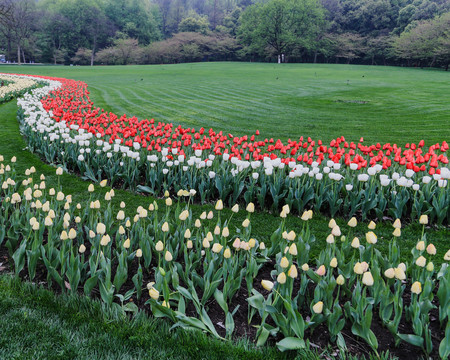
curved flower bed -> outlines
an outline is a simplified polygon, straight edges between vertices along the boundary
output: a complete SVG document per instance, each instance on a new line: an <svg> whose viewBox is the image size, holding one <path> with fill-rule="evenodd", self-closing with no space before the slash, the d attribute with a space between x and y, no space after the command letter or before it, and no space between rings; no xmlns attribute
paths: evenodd
<svg viewBox="0 0 450 360"><path fill-rule="evenodd" d="M0 155L0 245L7 248L16 274L37 282L59 287L63 291L94 293L120 314L137 311L137 305L151 310L154 316L167 318L177 326L199 329L219 338L233 338L238 329L240 335L248 333L259 347L272 338L281 351L305 348L319 335L323 340L342 350L356 337L360 349L362 341L376 353L387 348L406 357L416 357L416 349L422 351L427 357L446 359L450 355L449 292L450 272L448 268L450 250L445 254L443 266L435 268L436 249L423 234L411 251L412 256L402 256L396 242L401 233L401 221L396 219L388 254L384 255L378 251L375 225L371 223L363 241L355 236L356 219L352 218L342 230L332 219L329 224L330 232L319 255L313 260L308 252L315 239L307 225L313 211L306 211L302 216L304 226L294 229L287 228L288 206L283 206L278 228L270 237L270 245L252 236L252 202L246 207L247 215L239 229L228 228L230 220L221 213L224 204L219 199L214 210L195 219L188 203L174 203L170 197L166 197L166 209L160 211L156 203L131 209L122 202L119 211L113 211L114 190L109 190L102 199L92 184L87 188L91 196L78 204L72 203L72 195L63 193L62 187L48 188L44 175L35 174L34 167L25 171L26 179L20 182L15 170L15 157L8 163ZM428 220L424 214L420 220L424 230ZM184 190L184 195L190 197L196 192ZM400 351L394 347L394 343L403 343ZM55 174L62 175L63 169L58 167ZM239 207L235 206L232 211L239 212Z"/></svg>
<svg viewBox="0 0 450 360"><path fill-rule="evenodd" d="M0 104L9 101L14 98L18 97L22 95L26 92L38 86L38 82L28 77L19 77L12 75L0 74L0 81L5 85L0 87Z"/></svg>
<svg viewBox="0 0 450 360"><path fill-rule="evenodd" d="M448 184L449 174L447 152L449 147L446 142L425 147L424 140L401 147L395 144L378 144L367 146L361 141L357 144L338 138L326 145L321 142L302 138L284 143L280 140L263 139L257 130L252 136L236 136L212 130L176 127L172 124L157 123L152 119L139 120L135 117L119 116L95 107L90 99L86 84L80 81L48 78L52 90L37 91L18 102L22 112L22 120L30 149L40 153L49 163L59 163L68 169L74 169L94 182L107 177L113 184L160 196L167 190L174 194L185 188L195 189L200 202L214 201L220 197L230 206L239 201L255 203L261 207L277 211L285 204L299 214L305 209L313 209L330 215L359 216L363 219L388 217L417 219L426 213L434 223L448 223L450 219L450 193Z"/></svg>

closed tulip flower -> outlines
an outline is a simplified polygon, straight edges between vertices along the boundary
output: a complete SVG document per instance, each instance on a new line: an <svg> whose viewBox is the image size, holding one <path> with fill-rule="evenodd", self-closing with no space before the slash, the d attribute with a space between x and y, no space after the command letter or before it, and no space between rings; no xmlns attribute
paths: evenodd
<svg viewBox="0 0 450 360"><path fill-rule="evenodd" d="M334 237L334 235L333 234L329 234L326 239L326 242L329 244L333 244L335 242Z"/></svg>
<svg viewBox="0 0 450 360"><path fill-rule="evenodd" d="M372 221L371 220L368 226L368 227L370 230L374 230L376 228L376 224Z"/></svg>
<svg viewBox="0 0 450 360"><path fill-rule="evenodd" d="M223 209L223 203L221 199L220 199L216 202L215 209L219 211Z"/></svg>
<svg viewBox="0 0 450 360"><path fill-rule="evenodd" d="M193 244L192 240L188 240L186 244L186 246L188 249L192 249L193 248Z"/></svg>
<svg viewBox="0 0 450 360"><path fill-rule="evenodd" d="M395 272L393 268L391 268L387 269L384 273L385 277L389 278L390 279L394 278L395 276Z"/></svg>
<svg viewBox="0 0 450 360"><path fill-rule="evenodd" d="M341 231L339 226L337 224L334 228L333 226L332 233L332 235L335 236L341 236Z"/></svg>
<svg viewBox="0 0 450 360"><path fill-rule="evenodd" d="M420 258L417 258L416 262L415 262L417 266L421 267L425 267L426 263L426 258L422 256L418 257Z"/></svg>
<svg viewBox="0 0 450 360"><path fill-rule="evenodd" d="M191 237L191 233L190 229L186 229L185 234L184 232L184 237L185 239L189 239Z"/></svg>
<svg viewBox="0 0 450 360"><path fill-rule="evenodd" d="M427 271L431 272L434 271L434 264L431 262L429 262L426 267Z"/></svg>
<svg viewBox="0 0 450 360"><path fill-rule="evenodd" d="M394 269L395 278L397 278L399 280L404 280L406 279L406 275L403 269L399 267L398 267Z"/></svg>
<svg viewBox="0 0 450 360"><path fill-rule="evenodd" d="M69 231L68 235L69 239L73 240L74 239L75 239L77 234L75 230L76 229L71 228Z"/></svg>
<svg viewBox="0 0 450 360"><path fill-rule="evenodd" d="M421 215L419 219L419 223L423 225L427 225L428 223L428 215Z"/></svg>
<svg viewBox="0 0 450 360"><path fill-rule="evenodd" d="M215 253L219 253L223 248L223 246L222 245L218 243L214 243L212 247L212 251Z"/></svg>
<svg viewBox="0 0 450 360"><path fill-rule="evenodd" d="M352 241L351 245L354 249L355 247L355 249L360 247L360 242L358 238L356 236Z"/></svg>
<svg viewBox="0 0 450 360"><path fill-rule="evenodd" d="M274 283L270 281L266 280L262 280L261 283L262 286L265 290L270 291L273 289Z"/></svg>
<svg viewBox="0 0 450 360"><path fill-rule="evenodd" d="M321 314L323 310L323 302L321 301L317 302L313 307L313 309L314 313L319 314Z"/></svg>
<svg viewBox="0 0 450 360"><path fill-rule="evenodd" d="M228 237L229 235L229 229L228 227L224 227L222 231L222 236L224 237Z"/></svg>
<svg viewBox="0 0 450 360"><path fill-rule="evenodd" d="M374 284L374 280L372 274L369 272L365 272L363 275L362 282L367 286L372 286Z"/></svg>
<svg viewBox="0 0 450 360"><path fill-rule="evenodd" d="M283 272L281 272L277 277L277 282L281 284L284 284L286 281L286 274Z"/></svg>
<svg viewBox="0 0 450 360"><path fill-rule="evenodd" d="M107 184L107 179L105 179L101 181L99 185L101 186L99 187L105 187Z"/></svg>
<svg viewBox="0 0 450 360"><path fill-rule="evenodd" d="M307 271L309 270L309 265L306 263L302 265L302 270L306 272Z"/></svg>
<svg viewBox="0 0 450 360"><path fill-rule="evenodd" d="M430 255L436 255L436 249L434 245L433 244L429 244L426 249L427 253Z"/></svg>
<svg viewBox="0 0 450 360"><path fill-rule="evenodd" d="M214 230L214 235L220 235L221 231L219 226L217 224Z"/></svg>
<svg viewBox="0 0 450 360"><path fill-rule="evenodd" d="M255 207L253 203L251 201L247 206L246 211L250 213L253 213L255 211Z"/></svg>
<svg viewBox="0 0 450 360"><path fill-rule="evenodd" d="M360 262L358 262L354 265L354 269L353 269L356 274L360 274L359 275L364 273L363 268L364 267L362 267Z"/></svg>
<svg viewBox="0 0 450 360"><path fill-rule="evenodd" d="M349 221L347 225L350 227L354 227L353 228L357 226L357 219L354 217L352 217Z"/></svg>
<svg viewBox="0 0 450 360"><path fill-rule="evenodd" d="M291 265L291 266L288 272L288 276L294 279L298 277L298 273L297 269L295 265Z"/></svg>
<svg viewBox="0 0 450 360"><path fill-rule="evenodd" d="M371 231L367 233L366 234L366 241L370 244L376 244L377 242L377 237L375 233Z"/></svg>
<svg viewBox="0 0 450 360"><path fill-rule="evenodd" d="M179 216L179 218L181 221L185 221L188 217L189 215L189 211L187 210L185 210L181 212Z"/></svg>
<svg viewBox="0 0 450 360"><path fill-rule="evenodd" d="M232 207L231 211L234 213L237 213L239 211L239 207L238 204L236 204Z"/></svg>
<svg viewBox="0 0 450 360"><path fill-rule="evenodd" d="M392 234L394 235L392 236L399 237L401 236L401 229L399 228L395 228Z"/></svg>
<svg viewBox="0 0 450 360"><path fill-rule="evenodd" d="M336 281L337 284L341 286L342 285L345 283L345 279L341 273L337 278Z"/></svg>
<svg viewBox="0 0 450 360"><path fill-rule="evenodd" d="M102 235L104 235L106 232L106 228L105 224L104 224L100 222L100 223L97 224L96 229L97 234Z"/></svg>
<svg viewBox="0 0 450 360"><path fill-rule="evenodd" d="M156 251L160 252L163 251L164 247L164 245L162 241L158 241L155 246Z"/></svg>
<svg viewBox="0 0 450 360"><path fill-rule="evenodd" d="M330 219L329 224L328 222L328 226L331 230L332 229L337 225L334 219Z"/></svg>
<svg viewBox="0 0 450 360"><path fill-rule="evenodd" d="M283 257L280 262L280 266L283 268L287 268L289 265L289 260L285 257Z"/></svg>
<svg viewBox="0 0 450 360"><path fill-rule="evenodd" d="M288 233L287 234L286 239L289 241L294 241L296 237L296 233L292 230Z"/></svg>
<svg viewBox="0 0 450 360"><path fill-rule="evenodd" d="M156 289L152 287L149 291L149 294L152 299L156 300L158 299L160 294L159 295L159 291L156 290Z"/></svg>
<svg viewBox="0 0 450 360"><path fill-rule="evenodd" d="M411 292L418 295L419 294L422 292L422 287L420 282L417 281L413 283L411 287Z"/></svg>
<svg viewBox="0 0 450 360"><path fill-rule="evenodd" d="M393 225L394 228L396 228L400 229L401 227L401 223L400 219L397 218L394 222Z"/></svg>
<svg viewBox="0 0 450 360"><path fill-rule="evenodd" d="M168 232L169 230L169 226L168 222L164 222L161 229L163 232Z"/></svg>
<svg viewBox="0 0 450 360"><path fill-rule="evenodd" d="M171 253L172 252L166 251L165 255L165 259L168 263L169 262L173 260L173 257Z"/></svg>
<svg viewBox="0 0 450 360"><path fill-rule="evenodd" d="M242 225L245 229L246 228L249 226L250 222L250 221L249 219L245 219L242 223Z"/></svg>
<svg viewBox="0 0 450 360"><path fill-rule="evenodd" d="M124 243L123 246L125 249L131 248L130 247L130 240L131 239L127 238Z"/></svg>
<svg viewBox="0 0 450 360"><path fill-rule="evenodd" d="M84 244L81 244L79 248L79 253L82 254L86 251L86 248Z"/></svg>
<svg viewBox="0 0 450 360"><path fill-rule="evenodd" d="M324 265L322 265L316 270L316 274L320 276L324 276L326 273L326 269Z"/></svg>
<svg viewBox="0 0 450 360"><path fill-rule="evenodd" d="M231 252L229 248L226 248L223 255L225 259L226 258L227 259L231 257Z"/></svg>
<svg viewBox="0 0 450 360"><path fill-rule="evenodd" d="M419 241L416 246L416 248L418 251L422 251L425 250L425 242L423 241Z"/></svg>
<svg viewBox="0 0 450 360"><path fill-rule="evenodd" d="M143 254L141 249L137 249L136 253L136 257L139 258L141 258Z"/></svg>
<svg viewBox="0 0 450 360"><path fill-rule="evenodd" d="M336 268L338 264L337 259L335 256L330 262L330 265L332 268Z"/></svg>
<svg viewBox="0 0 450 360"><path fill-rule="evenodd" d="M289 248L289 254L294 255L292 256L296 256L298 254L297 247L295 243L292 243L290 247Z"/></svg>

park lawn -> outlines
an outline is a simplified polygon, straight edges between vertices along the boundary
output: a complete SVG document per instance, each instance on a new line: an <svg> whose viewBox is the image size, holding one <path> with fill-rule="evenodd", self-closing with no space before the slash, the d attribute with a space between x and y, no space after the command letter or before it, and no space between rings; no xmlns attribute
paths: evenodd
<svg viewBox="0 0 450 360"><path fill-rule="evenodd" d="M450 139L450 128L448 124L450 105L447 95L450 91L450 73L438 70L374 66L311 64L224 63L195 63L170 65L88 67L72 66L0 66L0 72L34 74L69 78L85 81L89 86L91 100L98 106L120 115L125 114L195 128L203 127L238 135L252 134L257 128L265 138L296 139L302 136L328 142L334 138L343 136L349 141L359 141L361 136L369 143L395 143L402 145L424 139L428 145Z"/></svg>

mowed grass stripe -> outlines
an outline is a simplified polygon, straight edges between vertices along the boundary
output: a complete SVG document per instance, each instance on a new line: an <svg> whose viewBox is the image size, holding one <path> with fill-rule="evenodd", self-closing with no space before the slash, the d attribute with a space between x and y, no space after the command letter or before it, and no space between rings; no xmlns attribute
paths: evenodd
<svg viewBox="0 0 450 360"><path fill-rule="evenodd" d="M450 74L443 71L372 66L362 66L315 64L208 63L191 64L113 67L24 67L2 66L1 71L39 74L79 79L87 82L92 92L91 97L95 104L119 115L137 116L192 127L213 127L215 131L231 132L236 135L250 134L258 127L263 138L297 139L301 136L328 141L342 135L349 141L358 141L362 135L369 143L397 143L402 145L424 139L428 144L450 140L450 129L448 125L450 105L446 94L450 93ZM359 105L354 101L367 101Z"/></svg>

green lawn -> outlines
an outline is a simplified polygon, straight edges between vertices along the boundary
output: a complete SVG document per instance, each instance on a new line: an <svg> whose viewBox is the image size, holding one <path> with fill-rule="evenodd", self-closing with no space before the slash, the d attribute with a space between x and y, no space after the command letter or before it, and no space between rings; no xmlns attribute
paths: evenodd
<svg viewBox="0 0 450 360"><path fill-rule="evenodd" d="M358 141L362 135L370 143L382 142L400 143L417 142L423 138L428 144L450 140L449 113L450 73L442 71L391 67L313 64L212 63L115 67L0 66L0 72L15 72L72 78L87 82L95 105L118 113L188 126L212 128L236 134L249 134L258 129L268 138L295 139L302 136L328 141L342 135L352 141Z"/></svg>

